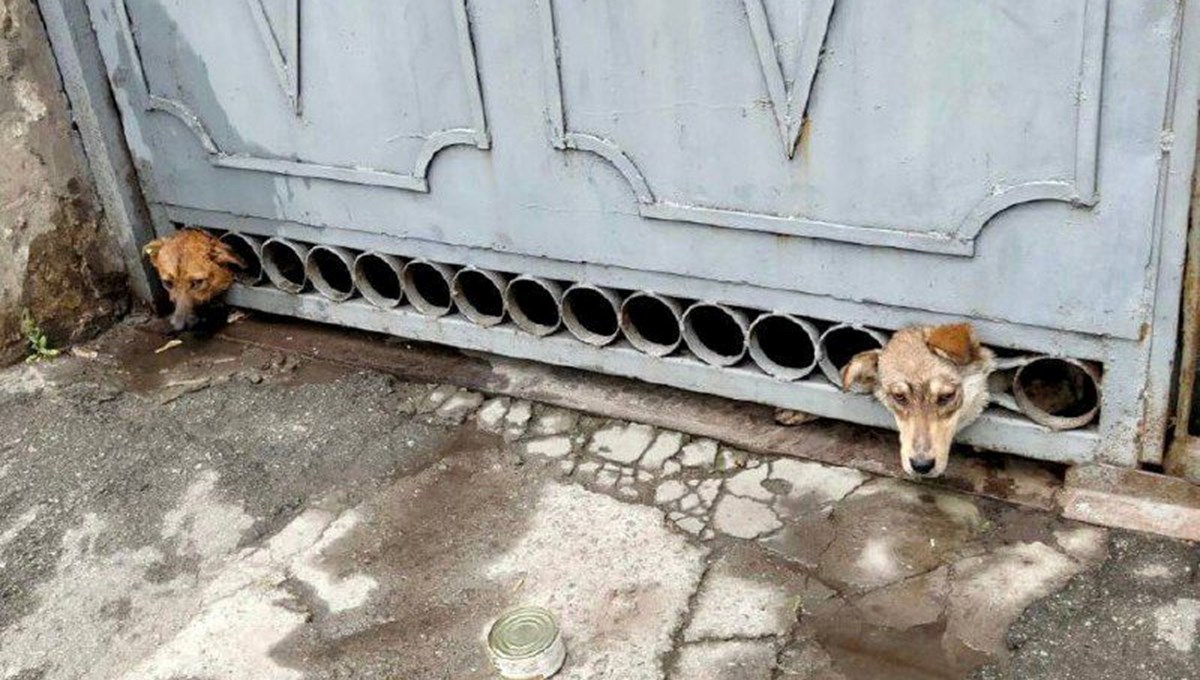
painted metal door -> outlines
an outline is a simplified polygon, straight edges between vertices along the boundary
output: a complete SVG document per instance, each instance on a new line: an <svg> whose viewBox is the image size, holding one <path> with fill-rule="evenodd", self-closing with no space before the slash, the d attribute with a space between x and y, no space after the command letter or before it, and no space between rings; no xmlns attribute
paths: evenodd
<svg viewBox="0 0 1200 680"><path fill-rule="evenodd" d="M817 368L855 344L822 344L822 333L867 327L883 332L911 323L971 320L988 343L1011 354L1068 357L1096 383L1099 421L1065 432L1002 407L1021 407L1005 398L963 436L976 444L1047 458L1124 464L1157 460L1166 423L1189 181L1193 162L1198 64L1196 4L1165 0L629 0L85 0L142 183L162 233L184 224L230 232L254 253L269 236L281 256L310 262L291 294L267 283L235 290L238 304L661 382L886 426L888 416L866 396L841 393ZM624 326L656 304L684 325L656 341ZM372 266L404 283L391 295L357 284ZM325 261L354 273L343 289L321 277ZM511 295L486 310L487 286ZM532 288L514 303L510 281ZM798 360L793 343L812 343Z"/></svg>

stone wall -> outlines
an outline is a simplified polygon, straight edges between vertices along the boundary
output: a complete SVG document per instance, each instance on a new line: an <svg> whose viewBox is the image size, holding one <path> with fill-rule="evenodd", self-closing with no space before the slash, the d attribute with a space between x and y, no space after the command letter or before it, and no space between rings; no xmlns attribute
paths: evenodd
<svg viewBox="0 0 1200 680"><path fill-rule="evenodd" d="M128 308L128 296L122 260L99 210L80 145L70 119L68 107L43 24L33 0L0 0L0 365L19 359L25 352L21 326L22 313L27 309L56 346L79 341L108 325Z"/></svg>

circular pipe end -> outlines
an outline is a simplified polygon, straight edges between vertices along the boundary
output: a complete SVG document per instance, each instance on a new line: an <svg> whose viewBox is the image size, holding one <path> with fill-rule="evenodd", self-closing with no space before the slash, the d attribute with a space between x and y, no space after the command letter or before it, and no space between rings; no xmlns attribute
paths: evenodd
<svg viewBox="0 0 1200 680"><path fill-rule="evenodd" d="M683 313L679 303L672 299L651 292L639 291L628 296L620 308L620 326L625 337L636 349L653 356L667 356L676 351L683 341L682 321Z"/></svg>
<svg viewBox="0 0 1200 680"><path fill-rule="evenodd" d="M683 339L690 351L705 362L715 366L726 367L735 365L742 360L747 353L749 322L745 314L737 310L721 304L709 302L698 302L689 307L683 316Z"/></svg>
<svg viewBox="0 0 1200 680"><path fill-rule="evenodd" d="M862 352L882 348L888 343L888 337L879 331L855 324L838 324L827 329L819 338L819 366L828 380L841 389L842 384L841 371L855 356Z"/></svg>
<svg viewBox="0 0 1200 680"><path fill-rule="evenodd" d="M451 284L451 296L460 313L476 324L483 326L494 326L503 322L506 314L505 291L507 283L504 277L496 272L469 267L464 267L453 277Z"/></svg>
<svg viewBox="0 0 1200 680"><path fill-rule="evenodd" d="M398 257L371 251L362 253L354 260L353 275L355 286L367 301L380 308L394 308L403 301L404 295L402 280L404 262Z"/></svg>
<svg viewBox="0 0 1200 680"><path fill-rule="evenodd" d="M621 299L614 291L583 283L572 285L562 296L562 319L569 332L579 340L595 346L605 346L617 339L621 333L620 322Z"/></svg>
<svg viewBox="0 0 1200 680"><path fill-rule="evenodd" d="M330 300L341 302L350 299L356 292L353 274L355 258L353 253L346 249L338 246L316 245L309 250L305 265L305 274L319 293Z"/></svg>
<svg viewBox="0 0 1200 680"><path fill-rule="evenodd" d="M518 276L509 282L505 290L505 298L510 316L521 329L535 336L545 336L553 333L559 329L562 323L562 314L561 310L562 290L560 285L550 280L529 276Z"/></svg>
<svg viewBox="0 0 1200 680"><path fill-rule="evenodd" d="M749 339L749 352L754 362L766 373L780 379L792 381L806 377L816 369L821 358L820 335L817 329L811 322L788 314L770 313L759 317L751 324Z"/></svg>
<svg viewBox="0 0 1200 680"><path fill-rule="evenodd" d="M219 240L227 245L241 261L245 264L245 268L238 268L233 272L238 283L249 286L257 285L263 281L265 277L262 259L262 238L236 232L227 232L221 236Z"/></svg>
<svg viewBox="0 0 1200 680"><path fill-rule="evenodd" d="M274 237L263 243L262 256L263 269L271 283L281 290L295 294L303 292L308 283L305 263L307 259L308 249L306 245L290 240Z"/></svg>
<svg viewBox="0 0 1200 680"><path fill-rule="evenodd" d="M401 280L404 293L415 308L420 312L429 316L437 317L444 316L453 310L453 302L451 294L451 283L454 273L452 269L446 265L422 259L414 259L403 268Z"/></svg>
<svg viewBox="0 0 1200 680"><path fill-rule="evenodd" d="M1090 424L1099 413L1102 394L1099 371L1086 363L1074 359L1055 357L1038 357L1019 367L1013 377L1013 396L1020 411L1033 421L1055 431L1076 429Z"/></svg>

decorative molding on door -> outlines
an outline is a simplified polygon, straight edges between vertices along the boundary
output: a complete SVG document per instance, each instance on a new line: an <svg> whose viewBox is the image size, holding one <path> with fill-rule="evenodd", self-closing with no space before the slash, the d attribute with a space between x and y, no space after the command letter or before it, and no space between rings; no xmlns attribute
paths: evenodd
<svg viewBox="0 0 1200 680"><path fill-rule="evenodd" d="M978 236L995 215L1017 205L1039 201L1056 201L1089 208L1098 202L1097 175L1103 71L1109 0L1083 0L1082 44L1076 94L1075 156L1073 177L1068 180L1042 180L995 187L972 207L951 232L909 230L885 226L846 224L796 217L686 204L659 198L633 158L616 141L567 127L562 83L561 60L553 0L536 0L546 77L545 97L550 140L555 149L591 152L610 162L629 184L637 200L640 215L650 219L679 221L718 227L960 256L973 256ZM819 57L837 0L804 0L800 29L801 41L792 88L788 89L774 47L774 40L762 0L743 0L756 51L786 154L792 159L801 132L809 97L817 76Z"/></svg>
<svg viewBox="0 0 1200 680"><path fill-rule="evenodd" d="M228 152L221 149L208 132L199 116L186 103L151 93L125 0L113 0L119 34L130 55L134 76L132 86L141 90L130 93L136 98L142 98L144 110L161 112L179 120L191 131L207 154L213 166L423 192L429 192L427 173L435 155L447 146L466 145L485 150L491 147L476 61L467 0L452 0L464 78L468 89L472 127L443 129L429 134L416 157L412 174L405 174L360 167L338 166ZM271 26L260 0L247 0L259 32L264 39L278 77L298 116L301 112L300 75L300 0L288 0L295 8L295 36L277 36L277 28Z"/></svg>
<svg viewBox="0 0 1200 680"><path fill-rule="evenodd" d="M743 0L750 28L758 53L763 75L787 157L792 159L800 137L805 114L833 9L835 0L805 0L800 20L800 48L797 52L792 85L788 87L783 67L775 51L776 40L773 34L763 0Z"/></svg>
<svg viewBox="0 0 1200 680"><path fill-rule="evenodd" d="M273 66L283 91L289 100L296 115L301 115L302 109L300 71L300 0L284 0L287 24L277 27L272 24L263 3L269 0L245 0Z"/></svg>

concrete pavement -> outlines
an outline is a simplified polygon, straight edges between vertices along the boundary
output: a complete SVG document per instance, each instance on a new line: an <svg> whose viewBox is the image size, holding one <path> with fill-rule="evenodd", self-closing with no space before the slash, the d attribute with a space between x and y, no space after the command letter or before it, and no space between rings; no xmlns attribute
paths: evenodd
<svg viewBox="0 0 1200 680"><path fill-rule="evenodd" d="M124 325L72 358L0 373L0 678L238 678L493 678L481 641L488 622L512 604L542 604L558 615L568 646L564 679L847 680L862 678L1200 678L1200 552L1194 544L1101 529L1003 503L793 458L750 455L712 439L439 385L419 384L217 340L195 341L155 354L161 338Z"/></svg>

